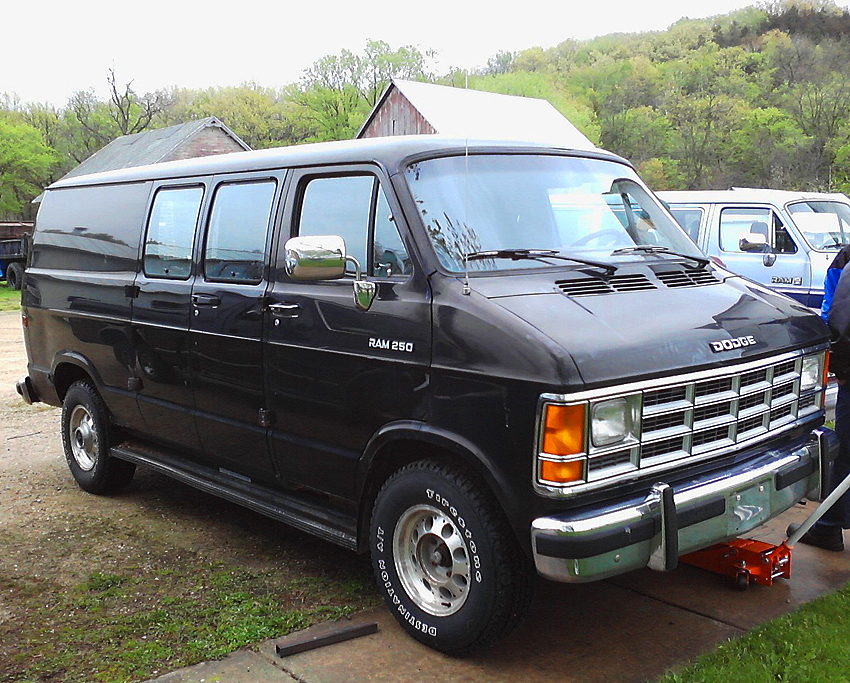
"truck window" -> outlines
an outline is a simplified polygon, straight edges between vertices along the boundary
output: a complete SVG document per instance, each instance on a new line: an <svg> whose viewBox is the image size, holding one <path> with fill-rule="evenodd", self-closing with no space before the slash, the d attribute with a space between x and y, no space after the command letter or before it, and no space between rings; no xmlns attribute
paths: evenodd
<svg viewBox="0 0 850 683"><path fill-rule="evenodd" d="M145 276L172 279L188 279L191 272L191 267L195 228L203 194L203 186L161 189L156 194L148 223L144 251L143 267Z"/></svg>
<svg viewBox="0 0 850 683"><path fill-rule="evenodd" d="M720 247L722 251L739 253L743 252L784 253L795 253L798 248L784 226L774 212L768 208L752 207L754 208L725 208L721 210L719 235ZM757 239L764 242L761 249L743 249L746 242L755 243Z"/></svg>
<svg viewBox="0 0 850 683"><path fill-rule="evenodd" d="M837 201L805 200L788 205L787 209L797 227L812 247L819 250L838 249L850 242L850 205Z"/></svg>
<svg viewBox="0 0 850 683"><path fill-rule="evenodd" d="M670 250L698 255L699 251L647 190L642 187L633 170L623 165L594 159L539 155L482 155L468 157L448 157L426 160L409 165L405 175L426 232L443 267L452 272L466 272L553 267L555 259L516 259L497 255L492 258L483 257L485 252L509 250L550 250L561 255L607 261L643 260L642 252L627 249L639 245L666 247Z"/></svg>
<svg viewBox="0 0 850 683"><path fill-rule="evenodd" d="M408 253L401 239L384 192L378 186L373 247L373 258L371 276L385 278L411 274L413 269Z"/></svg>
<svg viewBox="0 0 850 683"><path fill-rule="evenodd" d="M258 284L262 279L266 240L276 183L272 181L223 184L218 187L214 196L204 255L204 273L207 280Z"/></svg>
<svg viewBox="0 0 850 683"><path fill-rule="evenodd" d="M703 210L698 208L681 208L671 207L670 211L691 239L698 244L699 236L699 230L702 219Z"/></svg>
<svg viewBox="0 0 850 683"><path fill-rule="evenodd" d="M304 191L298 232L300 236L339 235L345 240L347 253L357 259L365 273L377 277L390 277L412 273L412 265L392 217L387 200L376 178L370 175L315 178L309 181ZM372 234L372 252L369 260L368 245ZM354 273L353 264L347 264L347 271Z"/></svg>

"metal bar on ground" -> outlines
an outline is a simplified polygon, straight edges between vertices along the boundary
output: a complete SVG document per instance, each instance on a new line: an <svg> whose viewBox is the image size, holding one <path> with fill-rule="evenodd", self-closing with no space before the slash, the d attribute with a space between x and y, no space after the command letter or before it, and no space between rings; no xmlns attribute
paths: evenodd
<svg viewBox="0 0 850 683"><path fill-rule="evenodd" d="M304 632L280 639L285 642L276 643L275 648L278 657L285 657L363 636L378 632L378 626L376 622L371 622L363 624L345 625L318 632L313 629L308 629Z"/></svg>

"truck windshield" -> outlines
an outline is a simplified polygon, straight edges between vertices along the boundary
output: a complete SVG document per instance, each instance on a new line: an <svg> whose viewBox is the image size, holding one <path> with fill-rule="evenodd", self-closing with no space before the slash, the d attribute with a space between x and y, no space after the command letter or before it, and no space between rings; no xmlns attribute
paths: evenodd
<svg viewBox="0 0 850 683"><path fill-rule="evenodd" d="M622 248L646 245L700 257L701 253L638 180L631 167L612 161L578 157L531 155L473 155L426 160L409 165L405 175L429 238L442 265L451 272L482 271L523 268L550 267L565 262L543 256L532 259L502 258L499 254L515 250L549 250L558 254L614 264L660 257L661 250L630 250Z"/></svg>
<svg viewBox="0 0 850 683"><path fill-rule="evenodd" d="M837 201L821 201L809 200L790 204L787 208L798 228L812 248L819 250L839 249L850 242L850 204Z"/></svg>

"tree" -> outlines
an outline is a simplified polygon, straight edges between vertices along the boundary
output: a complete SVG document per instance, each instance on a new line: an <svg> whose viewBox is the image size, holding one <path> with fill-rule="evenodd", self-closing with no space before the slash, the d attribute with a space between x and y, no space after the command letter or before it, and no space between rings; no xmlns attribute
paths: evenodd
<svg viewBox="0 0 850 683"><path fill-rule="evenodd" d="M500 51L488 59L486 68L482 70L482 75L486 75L495 76L507 73L511 71L516 54L510 51Z"/></svg>
<svg viewBox="0 0 850 683"><path fill-rule="evenodd" d="M171 93L161 90L139 96L132 88L132 80L119 86L114 69L110 68L107 73L107 82L109 86L110 98L107 102L100 101L92 91L78 91L70 98L67 109L76 121L80 129L77 136L84 146L89 155L120 136L137 133L151 128L154 121L171 103Z"/></svg>
<svg viewBox="0 0 850 683"><path fill-rule="evenodd" d="M28 205L34 197L41 192L58 157L54 150L46 145L39 131L18 117L5 112L0 112L0 216L6 219L16 219L31 218L32 212Z"/></svg>
<svg viewBox="0 0 850 683"><path fill-rule="evenodd" d="M171 99L166 91L160 90L140 96L132 89L132 80L124 85L118 85L114 68L109 68L107 78L110 90L110 112L121 134L126 135L137 133L148 129L156 116L164 110Z"/></svg>
<svg viewBox="0 0 850 683"><path fill-rule="evenodd" d="M309 139L317 141L340 139L353 136L391 79L395 77L410 79L427 77L427 60L434 55L431 51L421 52L413 46L405 46L393 51L387 42L369 40L360 56L344 49L339 55L327 55L316 62L304 72L300 83L287 91L300 113L300 119L311 132Z"/></svg>
<svg viewBox="0 0 850 683"><path fill-rule="evenodd" d="M237 86L194 90L182 89L174 92L171 106L163 113L163 119L169 125L212 116L219 118L252 148L256 149L296 143L303 138L296 129L293 122L295 116L292 105L278 91L250 82Z"/></svg>
<svg viewBox="0 0 850 683"><path fill-rule="evenodd" d="M369 40L366 44L363 54L355 58L355 66L354 83L363 98L370 108L376 104L378 99L392 78L399 78L408 80L427 79L430 75L427 62L435 56L434 50L426 50L424 53L414 46L403 46L394 51L387 42Z"/></svg>

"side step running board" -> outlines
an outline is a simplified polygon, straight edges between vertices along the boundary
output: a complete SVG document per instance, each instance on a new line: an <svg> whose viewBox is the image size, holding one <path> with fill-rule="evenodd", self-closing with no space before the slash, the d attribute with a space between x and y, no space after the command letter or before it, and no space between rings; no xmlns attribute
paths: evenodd
<svg viewBox="0 0 850 683"><path fill-rule="evenodd" d="M198 464L176 459L147 447L125 443L110 450L112 456L152 468L166 475L203 491L231 501L301 530L352 550L357 550L356 519L339 514L329 513L326 508L311 505L304 501L246 480L239 479Z"/></svg>

